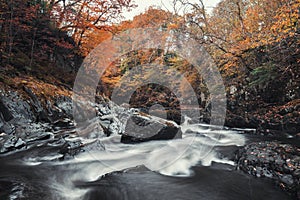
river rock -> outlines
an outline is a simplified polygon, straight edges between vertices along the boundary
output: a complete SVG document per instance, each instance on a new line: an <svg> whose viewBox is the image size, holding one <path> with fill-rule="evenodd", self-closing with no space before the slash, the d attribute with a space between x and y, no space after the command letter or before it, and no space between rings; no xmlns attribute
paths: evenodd
<svg viewBox="0 0 300 200"><path fill-rule="evenodd" d="M59 96L54 98L54 99L52 104L48 99L46 102L46 106L45 104L44 109L47 114L49 120L48 121L52 122L52 123L58 120L66 118L73 119L73 113L72 100L70 97L66 96Z"/></svg>
<svg viewBox="0 0 300 200"><path fill-rule="evenodd" d="M82 144L80 140L77 140L73 141L65 141L64 145L61 148L59 152L59 153L63 155L64 156L60 158L62 159L65 159L72 158L76 155L81 151Z"/></svg>
<svg viewBox="0 0 300 200"><path fill-rule="evenodd" d="M29 102L30 100L30 104L33 109L35 115L38 121L49 121L49 119L46 111L43 107L39 99L35 93L29 88L25 86L24 85L24 90L28 95L30 97Z"/></svg>
<svg viewBox="0 0 300 200"><path fill-rule="evenodd" d="M18 149L20 149L26 146L26 142L21 139L22 138L17 138L16 136L8 135L3 135L5 136L1 138L0 143L0 153L5 153Z"/></svg>
<svg viewBox="0 0 300 200"><path fill-rule="evenodd" d="M137 114L133 114L126 124L125 131L122 135L121 140L122 143L136 143L149 141L154 140L167 140L177 138L181 138L182 136L181 132L179 129L179 127L175 122L166 120L156 117L152 116L142 113L135 113Z"/></svg>
<svg viewBox="0 0 300 200"><path fill-rule="evenodd" d="M17 121L21 121L25 123L35 121L36 118L31 108L29 103L21 98L17 93L18 92L5 92L5 93L0 91L0 113L1 111L3 117L6 122L9 122L14 119Z"/></svg>
<svg viewBox="0 0 300 200"><path fill-rule="evenodd" d="M20 138L19 137L14 146L16 148L20 148L26 145L26 142L24 141Z"/></svg>
<svg viewBox="0 0 300 200"><path fill-rule="evenodd" d="M27 137L26 136L25 141L29 143L29 142L44 141L48 140L52 138L53 138L53 133L49 132L36 132L34 133L33 133Z"/></svg>
<svg viewBox="0 0 300 200"><path fill-rule="evenodd" d="M4 120L1 119L1 114L0 117L0 133L4 133L10 135L15 133L15 127L14 125L4 121Z"/></svg>
<svg viewBox="0 0 300 200"><path fill-rule="evenodd" d="M88 152L95 151L104 150L105 148L105 147L99 139L97 139L93 141L88 143L82 144L82 151Z"/></svg>
<svg viewBox="0 0 300 200"><path fill-rule="evenodd" d="M67 118L62 118L64 119L60 119L55 121L51 124L54 130L67 129L74 128L74 123L71 119Z"/></svg>
<svg viewBox="0 0 300 200"><path fill-rule="evenodd" d="M47 123L37 122L39 123L29 123L25 124L19 123L16 124L16 135L17 135L22 138L27 140L29 138L38 138L42 137L39 135L43 135L43 134L48 132L52 132L52 130L51 126Z"/></svg>
<svg viewBox="0 0 300 200"><path fill-rule="evenodd" d="M73 114L73 112L72 99L70 97L64 96L60 96L55 100L54 105L60 114L60 115L64 115L63 116L68 118L72 118Z"/></svg>
<svg viewBox="0 0 300 200"><path fill-rule="evenodd" d="M37 144L50 142L57 135L62 136L72 134L71 132L75 132L81 136L90 139L95 139L118 134L122 135L121 142L126 143L130 143L143 142L153 140L165 140L182 137L178 126L175 122L141 113L138 109L120 106L106 99L102 98L98 99L98 103L87 102L78 100L75 105L77 109L75 115L77 119L73 119L73 103L71 98L63 96L55 97L51 101L48 99L44 101L40 100L36 94L29 88L23 86L23 90L28 94L25 101L20 95L15 92L11 92L1 93L0 104L0 131L7 135L11 135L17 138L16 141L14 138L6 139L2 141L5 145L1 152L13 151L26 145L27 149ZM63 155L74 155L81 151L83 147L79 142L66 142L61 149Z"/></svg>
<svg viewBox="0 0 300 200"><path fill-rule="evenodd" d="M297 147L289 144L285 144L278 142L269 142L258 142L252 143L241 148L238 153L238 169L257 177L265 177L273 179L283 190L285 190L295 197L298 195L296 191L300 191L300 178L298 174L300 169L300 149Z"/></svg>

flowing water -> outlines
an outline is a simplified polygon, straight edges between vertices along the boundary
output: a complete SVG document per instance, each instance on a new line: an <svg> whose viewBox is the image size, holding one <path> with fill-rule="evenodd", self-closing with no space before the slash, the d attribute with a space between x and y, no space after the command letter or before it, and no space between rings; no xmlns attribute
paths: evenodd
<svg viewBox="0 0 300 200"><path fill-rule="evenodd" d="M267 180L255 178L234 170L234 163L232 159L237 146L243 146L247 140L239 131L227 130L220 130L216 127L202 124L189 124L187 119L180 127L184 138L165 141L154 141L137 144L121 144L119 135L98 138L102 144L101 148L83 152L71 158L60 161L61 155L57 153L57 147L53 144L42 144L31 149L0 158L1 162L0 169L0 199L112 199L126 199L130 200L147 199L232 199L289 199L286 195ZM90 139L79 138L83 142L90 142ZM69 139L79 139L70 137Z"/></svg>

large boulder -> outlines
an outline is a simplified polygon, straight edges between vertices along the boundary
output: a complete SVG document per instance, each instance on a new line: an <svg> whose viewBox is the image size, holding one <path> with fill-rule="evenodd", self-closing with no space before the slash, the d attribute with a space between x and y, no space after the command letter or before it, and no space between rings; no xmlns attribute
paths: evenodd
<svg viewBox="0 0 300 200"><path fill-rule="evenodd" d="M172 139L181 138L182 136L181 132L178 125L175 122L156 117L152 116L142 113L134 113L127 121L125 129L125 131L122 135L121 140L122 143L136 143L149 141L154 140L168 140Z"/></svg>

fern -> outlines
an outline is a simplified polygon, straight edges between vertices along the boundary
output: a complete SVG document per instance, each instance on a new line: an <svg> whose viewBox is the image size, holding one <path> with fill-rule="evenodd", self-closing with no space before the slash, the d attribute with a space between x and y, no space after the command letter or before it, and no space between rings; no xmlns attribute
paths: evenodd
<svg viewBox="0 0 300 200"><path fill-rule="evenodd" d="M261 66L254 69L251 73L251 76L252 74L254 80L251 83L250 81L250 86L265 85L269 84L271 82L276 79L279 75L277 66L273 63L271 62L267 62L269 63L265 63Z"/></svg>

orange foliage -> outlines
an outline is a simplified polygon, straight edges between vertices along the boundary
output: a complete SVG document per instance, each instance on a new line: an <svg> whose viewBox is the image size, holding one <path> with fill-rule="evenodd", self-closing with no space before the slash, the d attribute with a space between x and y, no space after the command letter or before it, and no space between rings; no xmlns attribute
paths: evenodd
<svg viewBox="0 0 300 200"><path fill-rule="evenodd" d="M205 29L205 34L209 35L210 41L216 47L211 51L216 60L225 63L222 67L225 73L228 72L229 77L233 72L239 70L235 67L239 67L241 63L240 57L246 50L266 45L269 45L287 38L296 36L296 32L299 31L299 22L300 16L299 14L300 0L249 0L245 1L231 0L224 0L219 3L208 20L208 27L203 26L202 31Z"/></svg>

